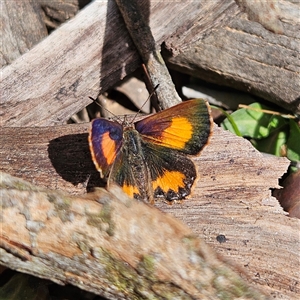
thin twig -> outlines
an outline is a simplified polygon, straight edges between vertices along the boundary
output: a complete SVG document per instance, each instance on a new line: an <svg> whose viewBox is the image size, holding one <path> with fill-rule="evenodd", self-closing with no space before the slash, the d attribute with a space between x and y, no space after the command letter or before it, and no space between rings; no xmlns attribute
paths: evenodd
<svg viewBox="0 0 300 300"><path fill-rule="evenodd" d="M134 0L130 1L122 0L115 0L120 10L128 30L132 38L132 39L140 54L148 72L151 81L154 88L157 84L161 85L157 91L157 95L160 102L160 107L164 109L171 107L180 102L181 100L177 93L168 70L157 46L146 18L149 17L144 14L146 7L141 5L141 2Z"/></svg>

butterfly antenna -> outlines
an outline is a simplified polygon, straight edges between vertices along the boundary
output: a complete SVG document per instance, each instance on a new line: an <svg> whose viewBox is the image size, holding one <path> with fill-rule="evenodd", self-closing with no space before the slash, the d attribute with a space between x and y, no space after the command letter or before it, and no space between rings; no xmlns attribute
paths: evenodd
<svg viewBox="0 0 300 300"><path fill-rule="evenodd" d="M158 83L154 88L153 90L149 95L147 99L140 108L134 117L132 121L133 124L134 122L134 121L139 113L140 113L142 109L152 96L155 92L159 85Z"/></svg>
<svg viewBox="0 0 300 300"><path fill-rule="evenodd" d="M97 102L97 100L89 96L90 99L101 108L108 112L109 113L114 117L120 121L121 122L122 122L121 118L113 113L103 106Z"/></svg>

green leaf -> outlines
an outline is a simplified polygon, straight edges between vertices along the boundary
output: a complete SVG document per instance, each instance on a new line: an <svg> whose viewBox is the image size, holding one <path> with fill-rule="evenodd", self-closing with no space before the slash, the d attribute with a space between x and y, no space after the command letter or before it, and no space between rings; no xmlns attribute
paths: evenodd
<svg viewBox="0 0 300 300"><path fill-rule="evenodd" d="M265 109L269 110L269 108L259 103L251 103L250 107L254 109L240 109L232 113L231 116L242 136L258 139L264 138L268 136L273 132L277 130L287 124L287 121L283 117L275 115L265 113L261 110ZM228 130L234 133L235 131L229 120L225 119L221 125L223 128Z"/></svg>
<svg viewBox="0 0 300 300"><path fill-rule="evenodd" d="M298 125L295 121L290 119L290 123L289 121L290 126L289 137L287 141L287 158L291 160L292 161L300 161L300 129Z"/></svg>
<svg viewBox="0 0 300 300"><path fill-rule="evenodd" d="M284 151L287 140L287 132L278 130L278 131L272 133L266 138L254 141L253 144L256 148L259 151L271 154L278 156L283 156Z"/></svg>
<svg viewBox="0 0 300 300"><path fill-rule="evenodd" d="M231 132L235 133L238 136L242 136L242 135L239 130L235 122L231 116L231 115L226 112L226 111L219 107L212 105L210 106L212 107L219 110L226 116L228 121L231 125L232 129ZM222 124L221 125L222 127Z"/></svg>

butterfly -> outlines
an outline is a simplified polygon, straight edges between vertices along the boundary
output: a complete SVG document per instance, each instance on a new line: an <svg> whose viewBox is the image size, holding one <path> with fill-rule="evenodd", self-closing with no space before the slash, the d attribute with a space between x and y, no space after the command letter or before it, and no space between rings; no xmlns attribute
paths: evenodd
<svg viewBox="0 0 300 300"><path fill-rule="evenodd" d="M125 120L121 123L101 118L94 119L91 123L88 140L92 159L101 177L107 180L107 185L116 184L122 187L123 191L131 197L148 202L153 203L155 199L162 198L170 201L183 199L190 194L194 182L197 176L197 169L189 156L198 155L205 145L207 145L212 132L212 120L208 103L202 99L193 99L146 117L141 120L131 123Z"/></svg>

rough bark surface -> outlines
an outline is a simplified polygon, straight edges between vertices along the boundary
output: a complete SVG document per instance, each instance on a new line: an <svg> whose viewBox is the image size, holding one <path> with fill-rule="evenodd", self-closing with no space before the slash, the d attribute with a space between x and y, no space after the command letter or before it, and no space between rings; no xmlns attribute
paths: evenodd
<svg viewBox="0 0 300 300"><path fill-rule="evenodd" d="M19 1L3 0L1 3L1 9L0 22L1 26L0 33L1 44L0 61L0 66L2 67L11 63L17 58L28 51L41 40L49 34L43 21L43 15L38 3L34 1Z"/></svg>
<svg viewBox="0 0 300 300"><path fill-rule="evenodd" d="M209 34L195 41L188 37L184 40L172 37L166 40L166 48L172 52L176 51L178 55L173 55L168 61L173 68L214 83L231 87L246 91L275 103L282 107L298 113L300 112L300 20L300 5L286 1L237 1L246 3L246 13L239 11L236 15L232 13L232 17L226 25L217 27ZM254 14L248 11L255 6ZM236 7L232 10L236 12ZM223 1L227 3L231 1Z"/></svg>
<svg viewBox="0 0 300 300"><path fill-rule="evenodd" d="M112 186L111 193L101 190L82 198L72 198L61 192L41 189L1 172L0 184L2 197L1 218L3 224L0 239L0 262L9 267L63 284L70 283L88 291L113 299L176 299L218 299L222 294L232 299L267 299L264 295L254 291L233 271L221 261L205 243L196 238L189 229L180 222L154 208L129 198L118 188Z"/></svg>

